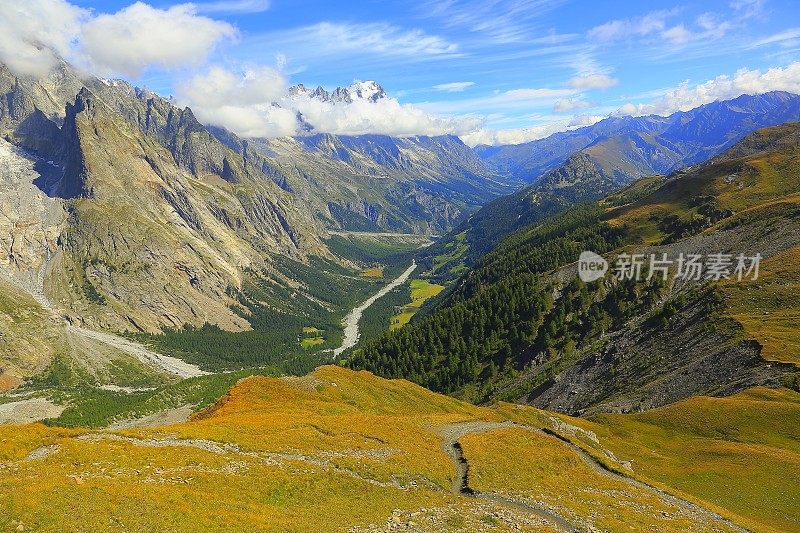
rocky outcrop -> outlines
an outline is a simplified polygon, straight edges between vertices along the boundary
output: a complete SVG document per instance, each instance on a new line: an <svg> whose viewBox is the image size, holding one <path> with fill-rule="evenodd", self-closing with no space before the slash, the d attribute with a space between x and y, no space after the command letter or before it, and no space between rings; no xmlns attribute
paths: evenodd
<svg viewBox="0 0 800 533"><path fill-rule="evenodd" d="M283 277L272 259L283 255L303 262L311 255L331 256L321 238L323 231L301 200L274 182L281 177L264 156L251 157L244 142L232 135L224 144L196 120L191 110L178 108L171 101L123 82L82 77L65 64L44 80L16 79L6 68L0 68L0 129L10 142L26 147L24 151L4 141L0 149L5 165L0 192L0 255L6 272L39 293L44 292L74 323L115 330L148 331L209 322L231 330L249 329L248 321L232 311L245 269L253 276ZM242 153L231 150L230 146L240 146Z"/></svg>

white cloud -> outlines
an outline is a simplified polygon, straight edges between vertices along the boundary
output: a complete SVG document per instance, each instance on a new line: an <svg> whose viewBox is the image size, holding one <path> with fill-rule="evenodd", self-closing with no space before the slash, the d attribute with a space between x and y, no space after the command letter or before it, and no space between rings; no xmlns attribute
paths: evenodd
<svg viewBox="0 0 800 533"><path fill-rule="evenodd" d="M280 72L266 67L249 70L240 75L235 74L220 67L213 67L206 73L197 75L179 84L177 90L179 101L191 107L194 113L201 122L224 127L246 137L272 137L294 135L297 130L296 112L271 105L285 95L287 87L286 80Z"/></svg>
<svg viewBox="0 0 800 533"><path fill-rule="evenodd" d="M716 15L712 13L705 13L698 16L695 20L696 29L691 29L682 23L671 27L661 32L660 36L673 45L682 45L694 41L701 41L709 39L720 39L735 26L731 21L722 20Z"/></svg>
<svg viewBox="0 0 800 533"><path fill-rule="evenodd" d="M387 23L342 23L322 22L317 24L289 29L264 33L250 39L247 46L255 53L263 53L263 49L279 50L293 60L312 60L345 54L370 55L398 57L417 59L428 58L448 58L458 55L458 45L440 36L428 34L421 30L401 28Z"/></svg>
<svg viewBox="0 0 800 533"><path fill-rule="evenodd" d="M578 91L571 88L522 88L505 91L498 91L488 96L468 99L424 102L417 105L428 112L439 114L470 114L480 112L489 112L494 110L527 109L543 106L552 106L559 99L575 95Z"/></svg>
<svg viewBox="0 0 800 533"><path fill-rule="evenodd" d="M65 57L70 56L82 21L89 13L63 0L27 0L25 1L0 1L0 60L18 75L39 77L44 76L55 64L58 56Z"/></svg>
<svg viewBox="0 0 800 533"><path fill-rule="evenodd" d="M603 42L609 42L629 38L633 36L641 37L662 31L666 28L667 20L675 14L675 10L661 10L651 12L643 16L639 17L624 19L616 19L590 29L587 36L591 39Z"/></svg>
<svg viewBox="0 0 800 533"><path fill-rule="evenodd" d="M177 5L165 10L157 9L138 1L114 14L101 14L83 25L81 39L81 46L97 70L137 77L146 66L155 65L167 68L175 68L188 64L197 64L203 61L220 39L236 37L236 30L230 24L197 15L195 6L188 4Z"/></svg>
<svg viewBox="0 0 800 533"><path fill-rule="evenodd" d="M651 44L683 45L691 42L721 38L736 26L729 20L721 19L718 15L709 12L701 14L695 19L693 24L683 22L668 26L668 21L678 13L678 9L654 11L640 17L613 20L590 29L587 35L591 40L608 43L623 40L629 40L635 38L642 39ZM747 18L740 12L741 18Z"/></svg>
<svg viewBox="0 0 800 533"><path fill-rule="evenodd" d="M563 0L431 0L421 4L420 9L422 15L439 19L436 24L451 28L458 28L470 32L482 34L497 43L528 42L538 33L539 20L563 3ZM560 36L550 35L549 39L571 38L567 36Z"/></svg>
<svg viewBox="0 0 800 533"><path fill-rule="evenodd" d="M190 106L201 122L225 127L245 137L280 137L298 134L301 125L298 120L298 114L317 131L348 135L371 134L384 134L402 136L420 135L465 134L475 130L483 124L480 118L457 118L434 115L412 105L403 105L393 98L382 98L374 102L357 98L351 103L327 102L305 95L289 97L287 93L287 82L281 73L273 69L262 67L238 75L219 67L214 67L204 74L195 76L178 86L179 102Z"/></svg>
<svg viewBox="0 0 800 533"><path fill-rule="evenodd" d="M614 86L618 84L618 80L605 74L587 74L589 75L576 76L569 80L568 85L569 86L576 89L606 89Z"/></svg>
<svg viewBox="0 0 800 533"><path fill-rule="evenodd" d="M662 32L662 36L670 42L674 44L683 44L690 41L692 37L691 33L683 24L679 24L668 29Z"/></svg>
<svg viewBox="0 0 800 533"><path fill-rule="evenodd" d="M455 53L459 47L455 44L448 41L441 37L427 34L420 30L407 30L381 23L374 23L361 25L335 24L324 22L311 27L311 31L316 34L319 40L335 48L341 48L365 52L404 55L442 55Z"/></svg>
<svg viewBox="0 0 800 533"><path fill-rule="evenodd" d="M454 82L435 85L434 84L433 88L440 91L453 92L461 92L470 87L474 86L476 82L466 81L464 82Z"/></svg>
<svg viewBox="0 0 800 533"><path fill-rule="evenodd" d="M754 42L749 48L753 48L773 44L777 44L781 46L793 46L797 44L798 40L800 40L800 28L791 28Z"/></svg>
<svg viewBox="0 0 800 533"><path fill-rule="evenodd" d="M722 75L698 85L692 86L687 82L666 92L662 97L650 103L628 103L617 110L617 114L640 115L654 114L667 115L677 111L686 111L710 102L734 98L744 94L759 94L776 90L800 93L800 62L795 62L783 68L779 67L771 68L765 71L758 70L740 69L733 76Z"/></svg>
<svg viewBox="0 0 800 533"><path fill-rule="evenodd" d="M583 114L581 115L577 115L572 117L568 123L568 128L570 129L583 127L592 125L608 117L607 115L587 114Z"/></svg>
<svg viewBox="0 0 800 533"><path fill-rule="evenodd" d="M482 128L474 132L461 136L462 140L469 146L476 146L480 144L495 145L520 144L544 138L556 133L590 125L606 117L598 115L581 115L570 119L544 123L524 128L497 130Z"/></svg>
<svg viewBox="0 0 800 533"><path fill-rule="evenodd" d="M170 69L202 62L221 39L236 37L236 29L228 23L197 15L197 7L192 4L179 4L164 10L154 8L142 2L137 2L113 14L96 14L73 5L64 0L27 0L23 2L0 2L0 61L8 65L15 73L40 77L46 74L60 56L101 75L119 74L137 77L145 67L156 66Z"/></svg>
<svg viewBox="0 0 800 533"><path fill-rule="evenodd" d="M270 6L270 0L220 0L207 2L194 3L197 12L202 13L229 13L233 14L256 13L268 10Z"/></svg>
<svg viewBox="0 0 800 533"><path fill-rule="evenodd" d="M441 135L446 134L463 135L475 130L482 125L483 119L474 117L458 118L430 114L415 106L408 104L403 105L393 98L385 98L372 102L364 100L356 100L349 104L335 104L306 97L301 97L291 102L282 101L282 105L291 105L302 114L304 119L315 127L316 131L329 132L347 135L374 133L402 136L423 135Z"/></svg>
<svg viewBox="0 0 800 533"><path fill-rule="evenodd" d="M577 110L578 109L584 109L594 107L594 104L581 98L573 98L569 99L562 99L557 101L554 106L554 112L558 113Z"/></svg>
<svg viewBox="0 0 800 533"><path fill-rule="evenodd" d="M743 18L749 18L761 15L762 14L764 5L767 0L734 0L730 2L731 8L740 13Z"/></svg>

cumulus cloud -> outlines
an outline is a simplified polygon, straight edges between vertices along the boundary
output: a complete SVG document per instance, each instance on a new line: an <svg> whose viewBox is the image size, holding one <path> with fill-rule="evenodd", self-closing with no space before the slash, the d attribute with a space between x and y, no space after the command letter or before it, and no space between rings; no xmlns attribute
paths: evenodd
<svg viewBox="0 0 800 533"><path fill-rule="evenodd" d="M441 135L446 134L463 135L475 130L483 123L481 118L458 118L430 114L410 104L400 104L395 98L385 98L372 102L364 100L355 100L349 104L335 104L306 97L301 97L288 104L292 106L300 112L305 120L314 126L315 130L350 135L377 133L400 136L423 135Z"/></svg>
<svg viewBox="0 0 800 533"><path fill-rule="evenodd" d="M82 21L88 16L88 12L63 0L28 0L23 2L8 1L0 3L0 60L18 75L39 77L43 76L56 64L57 56L66 57L71 56Z"/></svg>
<svg viewBox="0 0 800 533"><path fill-rule="evenodd" d="M795 62L785 67L776 67L763 71L756 69L740 69L733 76L722 75L700 84L693 86L686 82L675 88L670 90L651 103L629 103L621 107L616 113L639 116L650 114L667 115L677 111L686 111L710 102L734 98L743 94L759 94L776 90L800 93L800 62Z"/></svg>
<svg viewBox="0 0 800 533"><path fill-rule="evenodd" d="M212 67L208 72L196 75L177 85L177 95L180 102L192 107L194 113L201 122L224 127L246 137L270 137L294 135L297 130L296 114L290 110L275 106L273 103L285 96L287 85L284 76L276 70L266 67L261 67L249 70L241 74L236 74L220 67Z"/></svg>
<svg viewBox="0 0 800 533"><path fill-rule="evenodd" d="M113 14L101 14L84 24L81 34L81 45L92 64L101 70L137 77L146 66L155 65L167 68L175 68L187 64L197 64L205 59L216 43L225 38L233 38L236 34L235 28L227 23L197 15L195 6L191 4L176 5L165 10L157 9L141 2L137 2Z"/></svg>
<svg viewBox="0 0 800 533"><path fill-rule="evenodd" d="M101 75L117 75L138 76L146 67L155 66L170 69L202 62L220 40L236 37L236 29L228 23L197 15L197 5L181 4L165 9L156 9L145 3L137 2L113 14L96 14L73 5L64 0L28 0L24 2L0 2L0 60L17 74L41 77L53 67L59 56Z"/></svg>
<svg viewBox="0 0 800 533"><path fill-rule="evenodd" d="M440 91L453 92L461 92L470 87L474 86L476 82L468 81L464 82L454 82L435 85L434 84L433 88Z"/></svg>
<svg viewBox="0 0 800 533"><path fill-rule="evenodd" d="M204 74L196 76L178 85L179 102L190 106L202 122L225 127L245 137L278 137L296 135L301 127L299 117L316 131L348 135L375 133L402 136L421 135L464 134L473 131L482 125L482 118L457 118L435 115L409 104L403 105L393 98L382 98L374 102L356 98L352 103L324 101L307 95L288 96L285 77L274 69L263 67L237 74L216 66Z"/></svg>
<svg viewBox="0 0 800 533"><path fill-rule="evenodd" d="M592 125L608 117L607 115L587 114L580 114L572 117L569 121L567 125L569 129L578 128Z"/></svg>
<svg viewBox="0 0 800 533"><path fill-rule="evenodd" d="M556 133L590 125L606 117L603 116L582 115L571 119L554 121L523 128L496 130L483 128L462 136L462 140L469 146L476 146L480 144L495 145L520 144L544 138Z"/></svg>
<svg viewBox="0 0 800 533"><path fill-rule="evenodd" d="M586 89L606 89L614 86L618 84L618 80L605 74L589 74L574 77L568 81L568 85L573 88L585 90Z"/></svg>

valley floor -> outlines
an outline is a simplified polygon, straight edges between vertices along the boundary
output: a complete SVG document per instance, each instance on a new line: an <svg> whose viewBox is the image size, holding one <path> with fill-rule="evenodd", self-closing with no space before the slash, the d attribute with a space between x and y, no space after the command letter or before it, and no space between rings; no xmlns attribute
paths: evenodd
<svg viewBox="0 0 800 533"><path fill-rule="evenodd" d="M605 415L586 420L510 404L479 407L428 391L404 380L388 380L328 365L302 378L251 377L240 381L220 401L184 422L149 428L126 426L103 430L53 428L38 424L0 427L0 530L95 530L492 531L793 531L800 524L795 481L800 475L800 450L795 429L800 426L800 395L791 391L758 389L729 398L695 398L669 407L632 415ZM757 463L763 476L748 467Z"/></svg>

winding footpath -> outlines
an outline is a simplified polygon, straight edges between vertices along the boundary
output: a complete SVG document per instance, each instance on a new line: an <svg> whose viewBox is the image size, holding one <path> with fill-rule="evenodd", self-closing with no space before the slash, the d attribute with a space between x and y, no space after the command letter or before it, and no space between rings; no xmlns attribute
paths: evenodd
<svg viewBox="0 0 800 533"><path fill-rule="evenodd" d="M459 439L470 434L483 433L500 429L514 428L521 429L556 439L562 444L578 455L583 462L596 473L609 478L629 484L639 489L653 493L663 500L692 514L701 516L716 526L741 533L749 531L714 512L643 482L608 470L595 458L557 433L509 421L499 422L472 421L447 425L438 430L443 439L442 448L451 459L457 472L452 483L452 493L477 498L505 506L529 512L554 524L560 531L569 532L577 531L581 529L550 509L496 494L478 492L469 486L469 463L463 452Z"/></svg>
<svg viewBox="0 0 800 533"><path fill-rule="evenodd" d="M344 336L341 346L333 350L333 354L332 358L336 358L349 349L355 346L359 339L359 323L364 311L381 298L387 294L392 290L403 284L411 275L417 267L416 261L412 261L412 264L399 276L352 310L345 318L343 322L344 328Z"/></svg>
<svg viewBox="0 0 800 533"><path fill-rule="evenodd" d="M566 532L576 531L575 527L561 516L546 508L491 493L478 492L469 486L469 465L459 441L463 436L518 426L512 422L490 422L473 421L448 425L440 428L439 432L443 439L442 448L452 460L456 470L456 475L453 479L451 491L455 494L481 499L492 503L519 510L535 515L556 526L558 530Z"/></svg>

